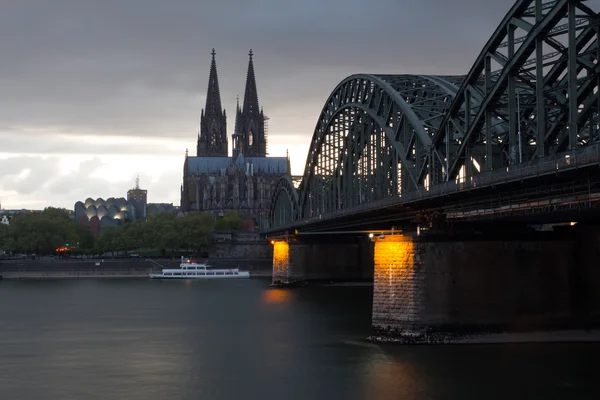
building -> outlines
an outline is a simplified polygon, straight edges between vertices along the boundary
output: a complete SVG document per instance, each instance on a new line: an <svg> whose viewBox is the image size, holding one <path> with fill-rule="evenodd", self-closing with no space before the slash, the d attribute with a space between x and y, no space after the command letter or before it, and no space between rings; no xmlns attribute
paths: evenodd
<svg viewBox="0 0 600 400"><path fill-rule="evenodd" d="M133 189L128 190L127 195L127 201L132 204L135 208L135 219L145 219L147 214L147 190L140 189L139 184L139 177L140 176L136 177L135 186Z"/></svg>
<svg viewBox="0 0 600 400"><path fill-rule="evenodd" d="M174 207L172 203L146 203L147 199L147 190L139 189L139 178L137 178L135 187L127 192L127 198L122 197L118 198L111 197L106 199L100 198L97 199L89 198L84 201L79 201L75 203L73 212L69 212L80 227L89 227L93 235L101 234L102 228L108 226L119 226L128 221L144 220L149 215L164 212L169 212L178 215L179 207Z"/></svg>
<svg viewBox="0 0 600 400"><path fill-rule="evenodd" d="M92 233L96 235L100 233L102 228L106 226L118 226L126 221L132 221L136 219L137 212L134 204L123 198L114 198L112 197L105 200L101 198L96 199L88 198L83 202L79 201L74 204L74 221L82 227L89 227Z"/></svg>
<svg viewBox="0 0 600 400"><path fill-rule="evenodd" d="M142 202L147 205L147 190L140 189L139 184L139 175L136 179L135 183L135 187L127 192L127 198L128 202L133 200Z"/></svg>
<svg viewBox="0 0 600 400"><path fill-rule="evenodd" d="M259 106L252 51L250 51L246 82L242 107L237 103L235 126L232 138L232 157L228 157L228 148L226 110L222 110L214 48L213 50L205 108L201 114L196 156L191 156L186 152L183 169L183 182L181 188L181 211L186 212L192 211L211 212L216 218L229 210L236 210L243 218L254 219L259 226L266 217L275 185L282 176L290 174L290 163L288 157L267 157L267 133L265 124L266 118L263 111Z"/></svg>
<svg viewBox="0 0 600 400"><path fill-rule="evenodd" d="M147 215L149 216L153 214L163 213L165 212L172 213L176 215L178 215L179 211L180 211L178 206L174 206L173 203L149 203L147 206Z"/></svg>

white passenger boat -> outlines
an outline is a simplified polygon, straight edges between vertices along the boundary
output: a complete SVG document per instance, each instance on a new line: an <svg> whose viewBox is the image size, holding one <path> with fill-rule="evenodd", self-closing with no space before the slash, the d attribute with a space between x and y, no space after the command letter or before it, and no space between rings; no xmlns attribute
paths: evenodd
<svg viewBox="0 0 600 400"><path fill-rule="evenodd" d="M177 269L162 269L162 273L158 274L149 274L150 278L155 279L222 279L249 278L250 276L249 272L245 271L241 271L237 268L233 269L209 269L210 265L205 262L201 263L197 263L188 259L182 257L180 267Z"/></svg>

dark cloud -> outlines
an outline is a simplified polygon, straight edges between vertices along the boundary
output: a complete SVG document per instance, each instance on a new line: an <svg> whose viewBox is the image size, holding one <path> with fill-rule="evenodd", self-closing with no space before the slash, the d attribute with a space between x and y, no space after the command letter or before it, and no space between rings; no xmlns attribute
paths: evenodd
<svg viewBox="0 0 600 400"><path fill-rule="evenodd" d="M0 101L0 120L3 126L54 126L123 135L187 137L195 131L206 85L210 49L216 46L225 107L233 111L236 93L243 93L248 48L254 48L261 101L273 118L278 103L284 97L287 103L323 100L340 79L355 72L464 73L499 20L512 4L512 0L486 1L407 0L281 2L274 0L252 1L138 0L120 1L36 0L4 1L0 18L0 52L3 56L0 75L3 91Z"/></svg>

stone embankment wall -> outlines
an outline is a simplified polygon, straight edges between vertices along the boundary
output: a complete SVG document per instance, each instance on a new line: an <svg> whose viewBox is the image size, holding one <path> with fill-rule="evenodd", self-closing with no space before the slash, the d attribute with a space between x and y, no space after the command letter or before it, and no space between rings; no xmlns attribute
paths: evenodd
<svg viewBox="0 0 600 400"><path fill-rule="evenodd" d="M106 259L104 260L38 260L6 261L0 262L0 274L3 278L10 279L45 278L74 278L97 277L142 277L147 278L149 273L161 272L162 266L177 266L179 261L161 260L158 264L143 260L112 260Z"/></svg>
<svg viewBox="0 0 600 400"><path fill-rule="evenodd" d="M272 247L269 241L263 238L257 232L232 232L234 233L218 234L215 235L209 254L211 261L217 259L223 258L236 259L263 260L272 258Z"/></svg>
<svg viewBox="0 0 600 400"><path fill-rule="evenodd" d="M600 325L600 234L587 232L562 238L487 240L448 240L402 237L387 237L375 244L375 266L373 312L373 325L376 330L391 335L418 335L429 332L520 331Z"/></svg>
<svg viewBox="0 0 600 400"><path fill-rule="evenodd" d="M212 244L209 254L209 263L217 268L239 268L242 270L250 272L251 276L272 276L272 264L273 250L269 241L261 237L260 233L254 232L235 231L230 233L219 233L214 235Z"/></svg>
<svg viewBox="0 0 600 400"><path fill-rule="evenodd" d="M117 277L148 277L148 273L160 273L162 268L178 268L180 259L171 260L167 259L149 260L114 260L110 259L98 260L45 260L0 261L0 276L6 279L50 278ZM209 264L216 268L239 268L244 271L249 271L252 276L258 276L270 277L272 273L272 259L221 258L219 259L208 259Z"/></svg>
<svg viewBox="0 0 600 400"><path fill-rule="evenodd" d="M250 272L251 277L256 276L271 277L273 269L272 266L272 258L248 258L226 257L221 258L209 258L208 260L209 264L215 268L238 268L241 270Z"/></svg>

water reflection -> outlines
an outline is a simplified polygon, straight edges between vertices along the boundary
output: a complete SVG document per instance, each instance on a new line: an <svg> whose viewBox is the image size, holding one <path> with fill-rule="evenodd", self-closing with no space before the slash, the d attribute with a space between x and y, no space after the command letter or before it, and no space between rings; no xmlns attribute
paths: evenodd
<svg viewBox="0 0 600 400"><path fill-rule="evenodd" d="M262 291L262 299L264 303L269 304L278 304L289 303L294 297L294 292L290 290L278 288L270 288Z"/></svg>
<svg viewBox="0 0 600 400"><path fill-rule="evenodd" d="M414 400L424 398L423 385L420 374L415 369L415 365L408 362L403 362L400 358L393 357L382 350L378 349L366 354L363 366L363 372L365 392L365 399L391 400L401 398L404 400Z"/></svg>
<svg viewBox="0 0 600 400"><path fill-rule="evenodd" d="M268 288L269 281L251 279L232 282L165 283L150 281L53 281L25 282L3 281L0 290L0 399L145 399L241 399L330 400L447 399L576 398L599 398L596 382L600 347L596 344L575 345L471 346L381 346L362 341L370 333L372 288Z"/></svg>

